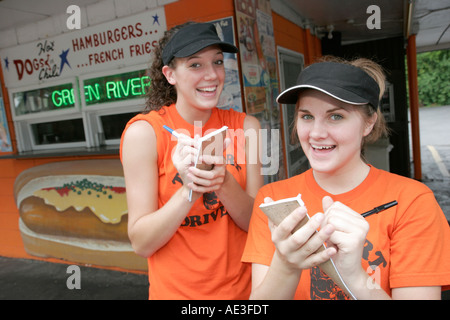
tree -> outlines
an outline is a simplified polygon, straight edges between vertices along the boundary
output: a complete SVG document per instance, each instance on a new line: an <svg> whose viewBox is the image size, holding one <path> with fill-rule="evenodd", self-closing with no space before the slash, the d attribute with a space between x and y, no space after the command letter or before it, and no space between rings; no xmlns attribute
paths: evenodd
<svg viewBox="0 0 450 320"><path fill-rule="evenodd" d="M450 50L442 50L438 51L434 51L417 54L418 89L420 104L425 106L438 105L450 105Z"/></svg>

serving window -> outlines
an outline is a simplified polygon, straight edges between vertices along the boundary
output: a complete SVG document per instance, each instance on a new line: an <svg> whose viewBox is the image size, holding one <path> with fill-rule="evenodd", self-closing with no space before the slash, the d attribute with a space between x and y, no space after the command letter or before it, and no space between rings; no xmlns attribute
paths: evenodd
<svg viewBox="0 0 450 320"><path fill-rule="evenodd" d="M69 119L57 121L44 122L38 123L30 124L34 145L38 146L42 146L46 145L55 144L78 143L86 141L84 130L83 121L80 117L75 119Z"/></svg>
<svg viewBox="0 0 450 320"><path fill-rule="evenodd" d="M18 144L19 152L48 149L54 151L58 149L80 147L89 148L105 146L119 146L122 133L127 122L135 115L143 110L145 102L144 98L150 84L150 80L146 73L145 66L139 68L116 70L114 74L108 73L102 73L87 75L80 78L31 87L10 90L11 106Z"/></svg>
<svg viewBox="0 0 450 320"><path fill-rule="evenodd" d="M117 109L108 110L106 109L88 113L87 120L90 127L90 131L92 132L95 146L119 146L122 133L127 122L134 116L140 112L140 110L133 110L136 108L124 108L116 110ZM127 109L132 109L131 111Z"/></svg>
<svg viewBox="0 0 450 320"><path fill-rule="evenodd" d="M93 137L93 144L96 146L108 145L109 146L119 145L121 136L127 122L135 115L143 110L145 103L145 96L150 85L150 79L147 75L145 66L121 69L119 74L116 69L116 73L106 72L80 77L79 81L81 100L82 109L87 115L87 121Z"/></svg>
<svg viewBox="0 0 450 320"><path fill-rule="evenodd" d="M108 115L104 115L99 117L104 133L104 137L106 141L116 140L120 140L123 130L125 127L127 122L138 113L136 112L129 113L115 114Z"/></svg>

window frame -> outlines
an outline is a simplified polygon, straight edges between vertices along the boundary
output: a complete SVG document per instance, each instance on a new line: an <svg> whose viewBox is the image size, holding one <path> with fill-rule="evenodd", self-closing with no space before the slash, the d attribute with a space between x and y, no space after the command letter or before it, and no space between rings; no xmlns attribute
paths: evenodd
<svg viewBox="0 0 450 320"><path fill-rule="evenodd" d="M54 152L58 150L72 148L92 148L105 146L118 147L120 144L120 139L105 139L101 117L115 114L138 113L144 109L145 105L145 96L122 100L89 105L86 104L84 82L86 80L102 77L112 76L137 71L147 71L148 66L143 64L130 67L86 74L80 76L39 83L40 84L12 88L8 91L11 103L10 107L16 133L18 152L43 151L47 150ZM64 84L71 84L74 91L74 106L69 108L64 108L60 110L48 110L35 112L22 115L16 115L14 99L14 93L30 91ZM71 142L43 144L36 144L37 139L33 131L33 124L70 120L72 119L82 119L85 141L81 142Z"/></svg>
<svg viewBox="0 0 450 320"><path fill-rule="evenodd" d="M147 71L148 66L144 65L137 65L130 67L117 69L113 71L105 71L94 73L86 74L78 78L78 84L80 92L81 102L81 109L84 114L86 114L86 120L92 140L92 146L99 147L104 145L109 146L120 146L120 139L104 139L104 129L101 121L101 117L107 115L130 113L135 112L137 113L143 110L145 106L145 95L140 98L108 102L98 104L86 105L85 94L84 81L87 80L101 77L105 77L138 71Z"/></svg>
<svg viewBox="0 0 450 320"><path fill-rule="evenodd" d="M80 112L80 104L78 91L78 83L76 77L70 77L72 78L61 79L56 81L41 83L37 85L33 85L13 88L9 89L9 93L11 114L14 121L31 120L41 118L47 119L55 115L67 115ZM42 111L21 115L16 115L15 105L14 98L14 94L22 92L37 90L50 87L53 87L71 83L74 91L74 107L59 109L61 110L52 110Z"/></svg>
<svg viewBox="0 0 450 320"><path fill-rule="evenodd" d="M32 150L53 150L65 148L71 148L88 147L89 143L89 133L86 124L86 122L82 114L77 113L69 115L61 115L57 117L52 117L52 119L46 119L50 121L42 121L42 119L35 119L27 121L26 122L28 137ZM81 119L83 123L83 129L85 138L85 142L68 142L60 143L44 144L40 145L35 143L35 139L32 126L35 124L53 122L63 121L68 120L73 120L75 119Z"/></svg>

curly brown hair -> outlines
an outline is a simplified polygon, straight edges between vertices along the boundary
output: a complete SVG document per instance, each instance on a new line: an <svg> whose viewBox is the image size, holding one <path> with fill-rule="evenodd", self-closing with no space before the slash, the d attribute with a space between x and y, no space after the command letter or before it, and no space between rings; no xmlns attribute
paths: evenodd
<svg viewBox="0 0 450 320"><path fill-rule="evenodd" d="M151 80L151 82L146 93L146 104L143 113L148 113L153 110L158 111L164 106L168 106L176 102L177 98L176 88L173 85L169 84L162 71L164 64L162 59L162 55L164 47L174 34L182 28L195 22L190 21L183 24L178 25L164 32L164 34L160 39L157 46L153 50L152 64L147 72L147 74ZM175 67L175 58L169 64L170 67Z"/></svg>

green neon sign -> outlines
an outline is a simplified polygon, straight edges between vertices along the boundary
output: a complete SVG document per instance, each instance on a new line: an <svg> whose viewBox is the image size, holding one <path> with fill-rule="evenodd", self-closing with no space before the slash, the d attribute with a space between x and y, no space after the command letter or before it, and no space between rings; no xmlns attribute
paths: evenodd
<svg viewBox="0 0 450 320"><path fill-rule="evenodd" d="M104 77L89 79L83 81L85 102L87 106L104 103L121 101L139 98L142 98L146 93L151 82L150 78L145 74L145 70L141 70ZM16 115L25 115L45 111L49 111L75 107L75 91L72 83L65 84L21 92L17 92L13 94L14 107Z"/></svg>
<svg viewBox="0 0 450 320"><path fill-rule="evenodd" d="M51 97L53 105L58 108L70 106L74 104L74 92L73 88L71 89L67 89L57 90L53 91Z"/></svg>
<svg viewBox="0 0 450 320"><path fill-rule="evenodd" d="M65 108L71 108L75 106L74 91L72 83L63 84L55 86L40 88L32 90L14 93L13 96L14 109L17 116L22 115L38 113L40 112L57 110Z"/></svg>
<svg viewBox="0 0 450 320"><path fill-rule="evenodd" d="M85 95L84 98L87 106L101 103L121 101L143 97L146 93L147 87L149 87L151 81L149 77L145 75L145 70L140 70L121 74L84 80L83 83Z"/></svg>

